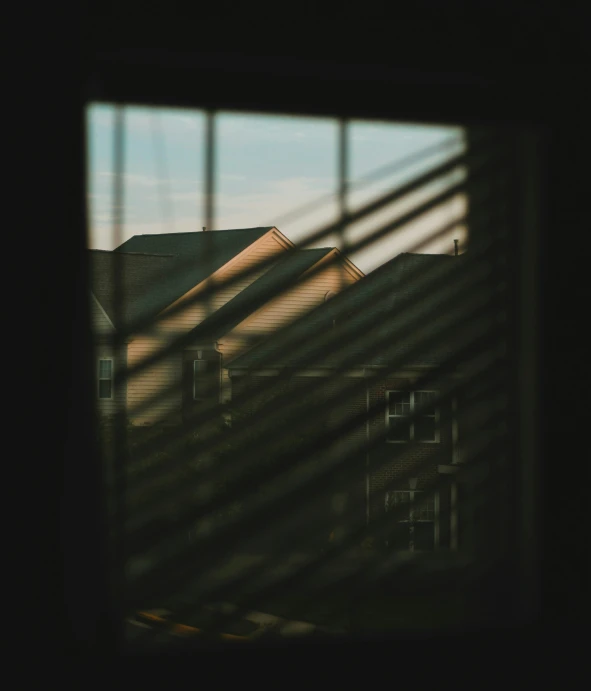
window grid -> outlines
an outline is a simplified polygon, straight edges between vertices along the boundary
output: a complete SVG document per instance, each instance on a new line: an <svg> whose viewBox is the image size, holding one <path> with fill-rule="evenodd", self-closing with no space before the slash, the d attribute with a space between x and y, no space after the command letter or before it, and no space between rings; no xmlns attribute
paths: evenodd
<svg viewBox="0 0 591 691"><path fill-rule="evenodd" d="M98 364L98 395L99 399L113 399L113 362L112 358L100 358Z"/></svg>
<svg viewBox="0 0 591 691"><path fill-rule="evenodd" d="M420 390L412 392L392 390L387 391L386 423L388 430L387 443L406 443L410 441L417 441L423 443L436 443L440 442L439 423L439 413L436 407L426 407L428 403L436 397L437 391ZM409 418L418 409L423 409L420 417L404 426L400 424L402 420ZM397 438L393 438L395 434Z"/></svg>
<svg viewBox="0 0 591 691"><path fill-rule="evenodd" d="M405 518L399 519L399 522L405 523L412 522L434 522L435 518L435 500L434 496L425 495L424 490L398 490L386 493L386 510L397 509L404 505L408 506L408 511Z"/></svg>

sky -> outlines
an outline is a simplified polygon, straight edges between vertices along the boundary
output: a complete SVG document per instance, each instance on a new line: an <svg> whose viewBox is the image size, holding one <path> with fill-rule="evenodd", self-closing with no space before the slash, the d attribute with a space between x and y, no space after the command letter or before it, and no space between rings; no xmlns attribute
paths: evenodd
<svg viewBox="0 0 591 691"><path fill-rule="evenodd" d="M338 123L332 119L277 116L235 113L218 113L215 123L215 191L214 230L274 225L296 244L301 243L315 230L338 219ZM200 231L204 225L205 117L201 111L136 108L124 108L124 191L122 241L139 234ZM349 156L347 209L351 211L464 149L464 136L462 128L353 121L348 126ZM350 251L343 241L350 245L462 177L461 169L425 190L348 227L344 238L332 234L310 246L338 246L365 274L401 252L454 253L453 238L460 240L460 252L466 246L466 229L460 225L434 241L431 234L465 213L465 200L459 196L360 252ZM114 124L115 108L97 103L88 108L88 246L93 249L114 249ZM426 158L378 180L362 186L363 177L384 166L397 163L431 147L440 149ZM317 201L320 207L304 212L302 207Z"/></svg>

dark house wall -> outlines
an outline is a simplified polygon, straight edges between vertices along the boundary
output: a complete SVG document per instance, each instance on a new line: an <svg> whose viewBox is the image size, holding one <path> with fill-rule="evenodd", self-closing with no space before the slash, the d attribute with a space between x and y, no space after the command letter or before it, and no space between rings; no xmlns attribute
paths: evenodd
<svg viewBox="0 0 591 691"><path fill-rule="evenodd" d="M403 390L409 387L409 380L405 378L391 378L371 387L369 395L370 410L376 408L380 411L372 415L370 422L370 437L371 449L369 455L370 479L370 520L375 520L383 516L386 509L386 491L410 491L409 478L417 478L416 490L425 490L434 483L442 481L438 471L438 464L452 464L452 438L451 403L438 404L439 420L439 442L431 443L413 440L403 443L391 443L387 441L386 402L386 391L391 390ZM449 547L449 515L450 493L448 482L438 492L438 546ZM418 384L409 388L421 390L437 388Z"/></svg>

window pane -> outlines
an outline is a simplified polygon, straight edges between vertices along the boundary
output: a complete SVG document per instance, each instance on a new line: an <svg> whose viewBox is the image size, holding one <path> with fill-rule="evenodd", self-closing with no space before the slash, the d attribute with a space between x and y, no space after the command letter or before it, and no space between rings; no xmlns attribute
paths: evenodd
<svg viewBox="0 0 591 691"><path fill-rule="evenodd" d="M99 360L99 377L109 379L111 378L111 368L112 364L111 360Z"/></svg>
<svg viewBox="0 0 591 691"><path fill-rule="evenodd" d="M415 441L436 441L436 425L434 417L420 417L415 423Z"/></svg>
<svg viewBox="0 0 591 691"><path fill-rule="evenodd" d="M388 510L397 512L396 521L408 521L410 508L410 493L407 491L395 491L388 494Z"/></svg>
<svg viewBox="0 0 591 691"><path fill-rule="evenodd" d="M110 380L99 380L99 398L111 398L112 392L112 384Z"/></svg>
<svg viewBox="0 0 591 691"><path fill-rule="evenodd" d="M389 411L389 415L393 415L402 416L410 414L410 392L389 392L388 397Z"/></svg>
<svg viewBox="0 0 591 691"><path fill-rule="evenodd" d="M389 417L388 441L410 441L410 423L405 418Z"/></svg>
<svg viewBox="0 0 591 691"><path fill-rule="evenodd" d="M434 497L426 498L419 493L415 493L414 519L417 521L434 521Z"/></svg>
<svg viewBox="0 0 591 691"><path fill-rule="evenodd" d="M435 406L434 404L436 395L435 392L419 391L415 393L415 407L421 410L426 415L435 415ZM432 405L428 404L432 403Z"/></svg>
<svg viewBox="0 0 591 691"><path fill-rule="evenodd" d="M195 374L202 373L206 372L208 368L208 361L202 360L195 360L194 363L194 370Z"/></svg>
<svg viewBox="0 0 591 691"><path fill-rule="evenodd" d="M391 406L399 403L403 404L405 403L410 405L410 392L389 391L389 402Z"/></svg>

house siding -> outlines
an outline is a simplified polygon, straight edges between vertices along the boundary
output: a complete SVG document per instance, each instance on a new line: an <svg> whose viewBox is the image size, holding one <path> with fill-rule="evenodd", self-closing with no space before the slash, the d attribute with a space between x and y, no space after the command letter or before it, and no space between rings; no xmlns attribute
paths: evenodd
<svg viewBox="0 0 591 691"><path fill-rule="evenodd" d="M337 293L358 279L340 264L328 266L281 295L276 297L254 312L220 340L220 350L223 355L223 363L229 363L251 347L258 341L278 330L307 313L322 303L329 292ZM224 402L230 400L232 387L227 367L223 367L222 376L222 394ZM317 264L312 270L317 269Z"/></svg>
<svg viewBox="0 0 591 691"><path fill-rule="evenodd" d="M366 437L365 411L366 407L365 391L361 388L354 396L347 392L352 384L358 384L359 379L325 377L295 376L285 383L277 383L276 392L282 390L305 395L304 390L313 387L320 401L327 401L320 429L316 428L317 433L335 434L316 459L319 464L326 462L331 469L331 480L325 488L311 499L315 516L311 530L318 533L323 541L333 531L345 533L349 529L358 529L366 522L365 497L366 457L364 452ZM274 376L234 376L232 380L232 395L235 399L244 396L248 399L241 407L242 412L253 415L257 408L257 393L262 388L273 387L276 380ZM289 432L306 437L314 428L309 420L299 422L295 416ZM271 424L262 434L261 444L265 443L266 435L276 434L276 426ZM295 396L294 401L301 397Z"/></svg>
<svg viewBox="0 0 591 691"><path fill-rule="evenodd" d="M408 477L418 478L416 489L421 490L437 482L434 540L437 548L451 548L451 492L452 476L441 476L438 471L438 465L452 463L452 435L451 402L439 406L439 443L411 442L400 444L388 443L385 438L386 428L386 412L382 410L367 419L367 404L371 408L384 404L386 391L409 387L409 377L389 378L379 383L371 382L368 387L359 386L359 379L350 377L295 376L289 381L288 390L294 392L314 382L320 386L319 394L326 402L321 424L327 433L335 430L335 438L328 446L329 458L341 457L343 473L338 473L321 499L324 530L331 523L334 530L348 531L384 517L386 490L410 490ZM239 375L232 378L232 395L249 397L243 409L252 414L256 411L256 391L274 381L274 376L253 376ZM337 497L344 498L346 515L334 510L334 501ZM418 390L426 388L438 390L439 386L424 387L417 385ZM349 391L351 386L359 387L353 392ZM306 433L306 422L301 423Z"/></svg>
<svg viewBox="0 0 591 691"><path fill-rule="evenodd" d="M114 330L113 326L97 302L97 301L91 294L90 299L91 305L90 309L91 315L91 322L93 334L95 338L100 337L105 337L113 334Z"/></svg>
<svg viewBox="0 0 591 691"><path fill-rule="evenodd" d="M153 424L165 421L174 424L181 421L182 415L182 353L178 352L165 357L162 361L133 377L129 383L127 393L127 403L131 422L136 425ZM209 306L202 300L197 300L170 317L164 311L151 335L143 334L137 335L129 346L129 367L135 366L147 357L165 347L176 337L186 334L205 319L209 309L219 309L270 268L266 268L215 294ZM217 273L216 278L221 281L227 280L276 254L280 255L287 249L272 232L262 238L228 266L224 267ZM191 291L182 299L189 301L195 293ZM155 401L146 406L148 400L157 397ZM140 405L143 409L135 412Z"/></svg>
<svg viewBox="0 0 591 691"><path fill-rule="evenodd" d="M175 423L180 421L182 398L182 354L178 352L166 356L161 360L135 375L130 377L127 388L127 402L129 419L134 425L153 424L166 421ZM136 338L128 345L128 366L132 368L142 363L146 358L160 351L168 345L169 341L164 338L144 335Z"/></svg>
<svg viewBox="0 0 591 691"><path fill-rule="evenodd" d="M203 321L208 315L222 307L271 268L267 266L262 269L242 278L226 288L216 291L209 303L205 300L196 300L173 316L166 316L166 310L161 316L158 323L159 330L164 333L186 333ZM232 280L242 272L247 271L276 254L280 255L288 249L282 245L272 233L263 237L228 266L221 268L214 276L213 281L223 282ZM191 291L181 299L189 302L196 295L196 291Z"/></svg>
<svg viewBox="0 0 591 691"><path fill-rule="evenodd" d="M231 332L225 340L230 341L233 336L244 337L263 337L284 326L321 304L329 292L337 292L356 281L355 277L344 268L337 265L331 265L315 274L303 279L301 283L273 299L249 316ZM229 355L235 358L238 354L238 350L233 352L229 349ZM316 270L317 265L311 269Z"/></svg>

